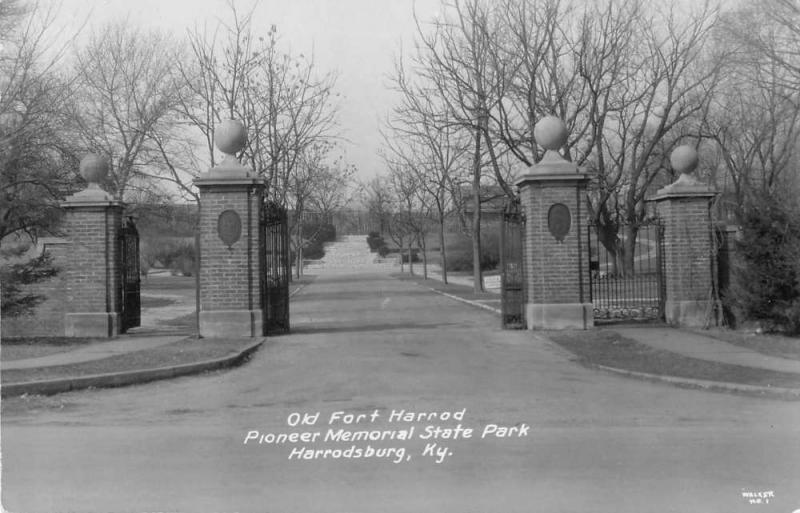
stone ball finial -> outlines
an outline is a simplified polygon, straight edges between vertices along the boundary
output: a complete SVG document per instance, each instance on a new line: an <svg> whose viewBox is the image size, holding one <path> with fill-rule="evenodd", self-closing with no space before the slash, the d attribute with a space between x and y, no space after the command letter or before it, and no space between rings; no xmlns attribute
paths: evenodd
<svg viewBox="0 0 800 513"><path fill-rule="evenodd" d="M229 155L233 155L240 151L244 148L247 138L247 132L245 127L240 121L234 120L225 120L216 127L214 134L214 142L217 148L224 153Z"/></svg>
<svg viewBox="0 0 800 513"><path fill-rule="evenodd" d="M538 144L547 150L557 151L566 144L567 140L568 134L565 124L561 119L555 116L546 116L538 121L534 128L534 136Z"/></svg>
<svg viewBox="0 0 800 513"><path fill-rule="evenodd" d="M99 155L93 154L88 154L80 161L80 175L90 184L98 184L107 176L109 169L109 164L107 159Z"/></svg>
<svg viewBox="0 0 800 513"><path fill-rule="evenodd" d="M672 169L682 174L691 174L697 167L699 162L699 158L696 150L692 146L686 145L682 145L675 148L670 155L670 162Z"/></svg>

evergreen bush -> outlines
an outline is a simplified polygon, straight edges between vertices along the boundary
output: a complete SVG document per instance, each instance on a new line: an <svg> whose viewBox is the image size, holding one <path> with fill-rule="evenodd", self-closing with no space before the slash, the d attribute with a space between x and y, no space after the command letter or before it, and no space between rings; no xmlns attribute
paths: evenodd
<svg viewBox="0 0 800 513"><path fill-rule="evenodd" d="M52 258L47 252L22 263L5 265L0 266L0 308L3 316L15 317L32 313L35 307L47 298L39 294L32 294L26 290L26 286L44 281L55 276L59 271L52 265Z"/></svg>
<svg viewBox="0 0 800 513"><path fill-rule="evenodd" d="M159 261L165 269L170 269L174 275L192 276L195 268L196 250L193 238L183 237L166 237L148 240L145 244L140 243L140 257L142 252L141 250L143 245L146 247L148 258L154 262Z"/></svg>
<svg viewBox="0 0 800 513"><path fill-rule="evenodd" d="M372 253L373 252L379 252L379 248L386 245L384 240L381 235L377 232L369 232L367 239L367 243Z"/></svg>
<svg viewBox="0 0 800 513"><path fill-rule="evenodd" d="M782 331L792 334L800 333L800 256L800 218L797 211L789 206L788 202L771 197L757 199L744 208L740 219L742 232L736 243L736 248L731 287L723 299L736 315L738 320L759 322L766 331Z"/></svg>
<svg viewBox="0 0 800 513"><path fill-rule="evenodd" d="M303 259L315 260L323 258L325 254L324 247L324 243L336 240L336 230L334 225L328 223L312 222L307 222L303 224L303 234L306 239L306 243L303 249ZM292 262L296 258L294 252L292 252Z"/></svg>
<svg viewBox="0 0 800 513"><path fill-rule="evenodd" d="M447 271L470 272L473 270L473 258L472 241L468 239L464 239L455 243L447 248ZM481 270L487 270L495 269L499 264L499 233L496 231L487 231L482 233L481 242Z"/></svg>

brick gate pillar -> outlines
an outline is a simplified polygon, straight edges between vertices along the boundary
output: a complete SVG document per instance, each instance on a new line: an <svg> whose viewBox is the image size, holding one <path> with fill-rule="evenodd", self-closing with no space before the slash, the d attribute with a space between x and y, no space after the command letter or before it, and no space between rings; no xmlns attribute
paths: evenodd
<svg viewBox="0 0 800 513"><path fill-rule="evenodd" d="M719 309L714 299L713 282L713 264L710 202L717 193L711 187L698 181L692 174L698 164L697 150L689 146L680 146L673 151L670 157L671 167L681 174L674 183L659 190L651 200L655 203L657 212L664 225L664 267L666 288L665 309L665 319L668 323L686 326L704 326L713 321Z"/></svg>
<svg viewBox="0 0 800 513"><path fill-rule="evenodd" d="M246 140L246 130L241 123L232 120L221 123L215 131L215 146L226 155L221 163L200 176L194 182L200 194L199 249L199 330L202 337L255 337L263 334L263 314L260 291L260 249L259 216L265 190L265 182L251 170L243 166L234 155L244 147Z"/></svg>
<svg viewBox="0 0 800 513"><path fill-rule="evenodd" d="M62 229L69 246L66 258L59 258L57 264L64 278L66 291L65 303L64 334L70 337L110 337L120 334L120 321L121 303L120 299L121 259L119 237L122 219L123 204L98 186L108 174L108 162L100 156L88 155L80 162L80 173L89 184L86 189L66 198L61 204L65 212Z"/></svg>
<svg viewBox="0 0 800 513"><path fill-rule="evenodd" d="M529 172L518 179L516 184L519 188L521 204L526 217L523 253L527 289L526 306L526 320L528 329L586 329L593 326L593 312L589 291L589 249L584 233L586 222L585 198L588 175L580 171L576 165L565 160L557 151L566 143L567 133L563 121L551 116L538 121L534 130L535 139L546 151L541 161L530 168Z"/></svg>

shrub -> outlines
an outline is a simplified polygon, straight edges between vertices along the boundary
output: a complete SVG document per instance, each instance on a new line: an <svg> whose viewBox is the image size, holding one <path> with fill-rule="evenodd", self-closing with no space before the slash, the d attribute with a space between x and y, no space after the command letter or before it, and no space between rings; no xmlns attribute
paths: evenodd
<svg viewBox="0 0 800 513"><path fill-rule="evenodd" d="M447 247L447 271L470 272L473 268L473 256L472 241L469 239L462 239ZM495 269L499 264L499 235L497 231L492 232L487 230L481 234L481 269L486 270Z"/></svg>
<svg viewBox="0 0 800 513"><path fill-rule="evenodd" d="M314 260L323 258L325 254L324 247L322 242L315 239L312 239L303 249L303 257L307 259L312 259Z"/></svg>
<svg viewBox="0 0 800 513"><path fill-rule="evenodd" d="M321 243L336 241L336 229L332 224L322 223L314 223L316 224L304 226L304 233L309 233L316 234L314 239Z"/></svg>
<svg viewBox="0 0 800 513"><path fill-rule="evenodd" d="M416 263L421 261L419 254L420 249L416 248L412 248L411 252L412 262ZM409 255L407 249L401 250L402 260L403 263L409 263Z"/></svg>
<svg viewBox="0 0 800 513"><path fill-rule="evenodd" d="M196 250L193 238L160 238L147 241L146 245L149 257L155 259L152 261L159 261L165 268L169 269L175 274L179 274L185 276L192 276L195 268Z"/></svg>
<svg viewBox="0 0 800 513"><path fill-rule="evenodd" d="M800 220L785 203L772 198L762 198L745 208L740 221L742 230L740 239L736 241L736 251L731 286L724 299L734 312L739 320L760 322L767 331L785 331L793 334L800 332L800 262L797 256L800 252Z"/></svg>
<svg viewBox="0 0 800 513"><path fill-rule="evenodd" d="M379 252L379 248L386 245L384 240L381 235L377 232L370 232L367 238L367 243L369 247L372 252Z"/></svg>
<svg viewBox="0 0 800 513"><path fill-rule="evenodd" d="M332 224L313 222L308 222L303 224L303 233L306 238L306 242L303 248L303 258L315 260L323 258L325 254L324 247L324 243L336 240L336 232L335 228ZM294 262L296 255L293 251L290 259Z"/></svg>
<svg viewBox="0 0 800 513"><path fill-rule="evenodd" d="M31 313L35 307L46 299L43 295L25 293L24 286L41 282L56 275L58 271L52 264L52 257L46 252L24 263L0 266L0 302L2 315L12 317L24 315Z"/></svg>

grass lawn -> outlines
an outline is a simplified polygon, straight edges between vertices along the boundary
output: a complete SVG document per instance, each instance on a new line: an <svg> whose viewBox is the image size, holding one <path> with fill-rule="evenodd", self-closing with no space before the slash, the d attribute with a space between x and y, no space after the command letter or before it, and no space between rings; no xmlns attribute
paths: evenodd
<svg viewBox="0 0 800 513"><path fill-rule="evenodd" d="M10 369L2 372L2 383L15 383L100 374L138 370L193 363L219 358L241 350L257 341L249 338L232 340L208 338L201 339L187 338L174 343L150 349L77 364L27 369Z"/></svg>
<svg viewBox="0 0 800 513"><path fill-rule="evenodd" d="M597 329L592 331L570 331L548 332L546 337L577 355L582 363L590 365L600 365L632 371L685 378L770 387L800 388L800 375L701 360L654 348L624 337L611 330Z"/></svg>
<svg viewBox="0 0 800 513"><path fill-rule="evenodd" d="M775 334L758 334L751 332L738 331L719 328L713 328L706 330L698 331L698 333L708 336L767 355L791 359L800 360L800 337L792 337Z"/></svg>
<svg viewBox="0 0 800 513"><path fill-rule="evenodd" d="M0 344L0 353L3 361L9 361L40 357L68 351L97 342L105 341L107 339L80 338L66 337L32 337L30 338L4 338Z"/></svg>
<svg viewBox="0 0 800 513"><path fill-rule="evenodd" d="M94 374L193 362L223 356L241 345L242 341L229 341L213 339L187 339L187 340L150 350L73 365L26 370L9 370L2 373L2 382L15 382L66 376ZM5 338L0 345L0 354L3 361L9 361L40 357L65 352L95 343L108 341L104 338L37 337L33 338ZM149 277L147 283L143 282L142 309L159 309L182 303L194 303L194 278L160 274ZM187 328L191 333L196 327L196 317L195 312L173 318L157 321L158 325ZM294 279L289 285L290 293L313 281L316 276L307 274L299 279Z"/></svg>
<svg viewBox="0 0 800 513"><path fill-rule="evenodd" d="M166 273L159 273L142 280L142 309L160 309L176 305L189 304L194 305L195 299L195 277L172 276ZM63 337L35 337L31 338L4 338L0 344L0 355L3 361L9 361L40 357L73 350L85 345L108 340L102 339ZM194 312L186 315L180 315L174 318L156 321L156 325L187 328L191 333L196 327L196 316ZM294 279L289 285L290 293L314 280L315 275L306 275L298 279Z"/></svg>

